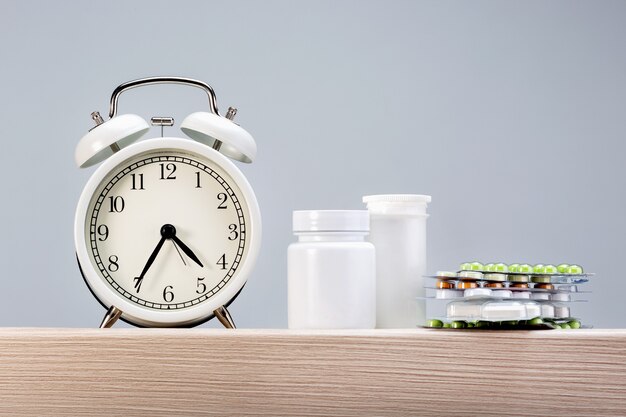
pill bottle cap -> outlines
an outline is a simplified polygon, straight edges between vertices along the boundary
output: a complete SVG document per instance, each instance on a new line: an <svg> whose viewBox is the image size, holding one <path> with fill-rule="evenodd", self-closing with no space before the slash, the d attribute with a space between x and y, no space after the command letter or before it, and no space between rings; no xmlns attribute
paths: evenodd
<svg viewBox="0 0 626 417"><path fill-rule="evenodd" d="M293 212L293 232L369 232L369 213L365 210L302 210Z"/></svg>
<svg viewBox="0 0 626 417"><path fill-rule="evenodd" d="M396 214L407 215L428 216L426 212L427 204L431 202L431 196L427 195L401 194L388 194L384 195L371 195L363 197L363 202L366 203L368 210L373 214Z"/></svg>

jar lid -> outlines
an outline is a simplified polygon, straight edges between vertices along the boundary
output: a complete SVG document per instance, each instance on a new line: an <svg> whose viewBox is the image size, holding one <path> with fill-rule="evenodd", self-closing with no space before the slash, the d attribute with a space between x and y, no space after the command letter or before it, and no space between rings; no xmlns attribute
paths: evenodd
<svg viewBox="0 0 626 417"><path fill-rule="evenodd" d="M330 232L337 231L346 232L350 231L355 232L369 232L369 213L365 210L300 210L293 212L293 232L312 232L316 231L325 232Z"/></svg>
<svg viewBox="0 0 626 417"><path fill-rule="evenodd" d="M427 195L399 194L387 194L383 195L374 195L364 196L363 201L367 206L370 213L378 215L403 215L424 217L428 217L427 211L427 206L431 201L431 196Z"/></svg>
<svg viewBox="0 0 626 417"><path fill-rule="evenodd" d="M428 195L404 194L385 194L383 195L371 195L363 197L363 202L366 203L374 202L395 203L430 203L432 198Z"/></svg>

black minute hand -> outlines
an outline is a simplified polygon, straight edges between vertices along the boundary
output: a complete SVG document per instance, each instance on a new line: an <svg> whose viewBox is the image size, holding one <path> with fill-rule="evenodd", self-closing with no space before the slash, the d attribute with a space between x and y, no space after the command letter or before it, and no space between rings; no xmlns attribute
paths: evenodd
<svg viewBox="0 0 626 417"><path fill-rule="evenodd" d="M156 247L153 251L149 258L140 275L140 276L135 278L136 282L135 283L135 287L138 293L145 275L155 260L167 237L162 236Z"/></svg>
<svg viewBox="0 0 626 417"><path fill-rule="evenodd" d="M188 256L201 267L203 267L203 265L190 248L183 243L176 235L172 235L171 238L176 244L178 244L185 254Z"/></svg>

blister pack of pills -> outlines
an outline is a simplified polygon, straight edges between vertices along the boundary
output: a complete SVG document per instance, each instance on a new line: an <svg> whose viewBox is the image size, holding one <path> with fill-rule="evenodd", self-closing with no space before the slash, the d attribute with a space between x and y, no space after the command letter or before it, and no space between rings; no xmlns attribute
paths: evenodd
<svg viewBox="0 0 626 417"><path fill-rule="evenodd" d="M554 265L543 265L491 263L468 262L462 264L458 271L439 271L435 274L425 277L426 300L428 304L437 304L433 310L439 312L431 315L425 327L446 328L530 329L535 328L581 328L581 321L572 315L572 304L587 301L585 297L590 291L580 291L579 286L587 282L594 274L584 272L582 267L568 264Z"/></svg>

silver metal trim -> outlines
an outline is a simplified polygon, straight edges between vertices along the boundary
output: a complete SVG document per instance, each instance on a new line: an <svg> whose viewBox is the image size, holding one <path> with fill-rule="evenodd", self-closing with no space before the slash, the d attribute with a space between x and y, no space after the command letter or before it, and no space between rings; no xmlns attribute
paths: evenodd
<svg viewBox="0 0 626 417"><path fill-rule="evenodd" d="M149 77L133 80L119 85L113 92L110 101L110 105L109 118L114 118L117 114L118 100L120 95L127 90L142 86L162 84L175 84L193 86L203 90L208 94L209 107L211 112L219 116L215 92L211 86L201 81L183 77L162 76L158 77Z"/></svg>
<svg viewBox="0 0 626 417"><path fill-rule="evenodd" d="M151 124L154 126L173 126L174 124L174 118L172 117L156 117L156 116L151 118Z"/></svg>

